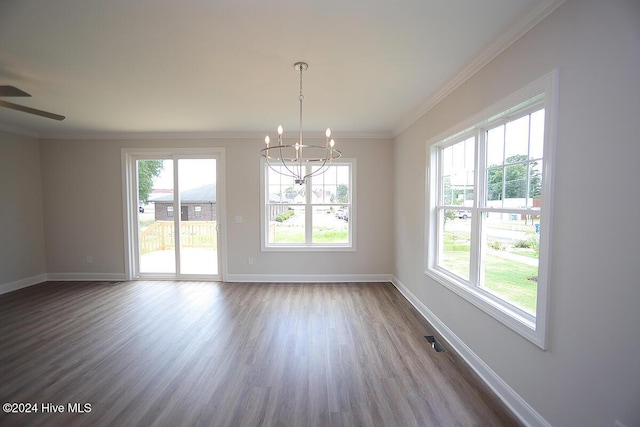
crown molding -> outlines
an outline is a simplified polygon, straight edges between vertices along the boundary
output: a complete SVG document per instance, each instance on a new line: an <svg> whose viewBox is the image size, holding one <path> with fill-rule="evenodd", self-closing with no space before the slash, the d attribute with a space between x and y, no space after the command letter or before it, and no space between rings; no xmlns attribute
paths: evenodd
<svg viewBox="0 0 640 427"><path fill-rule="evenodd" d="M543 0L512 26L507 32L497 39L486 49L478 56L464 67L437 91L426 99L426 100L416 112L400 123L393 133L394 139L421 117L434 107L475 74L523 36L566 1L567 0Z"/></svg>
<svg viewBox="0 0 640 427"><path fill-rule="evenodd" d="M103 131L101 132L84 132L52 133L41 135L41 139L62 140L168 140L181 139L185 140L208 139L253 139L257 138L261 141L264 137L264 133L252 132L228 132L206 131L147 131L133 132L111 131Z"/></svg>
<svg viewBox="0 0 640 427"><path fill-rule="evenodd" d="M79 133L66 133L37 135L32 135L41 139L58 140L172 140L176 139L187 140L193 140L197 139L206 140L222 140L244 139L262 142L267 132L250 131L246 132L240 131L234 132L205 131L207 132L101 132ZM393 140L393 134L389 132L335 132L336 141L343 139L384 139ZM309 131L304 133L305 138L314 139L325 139L324 131L318 132Z"/></svg>

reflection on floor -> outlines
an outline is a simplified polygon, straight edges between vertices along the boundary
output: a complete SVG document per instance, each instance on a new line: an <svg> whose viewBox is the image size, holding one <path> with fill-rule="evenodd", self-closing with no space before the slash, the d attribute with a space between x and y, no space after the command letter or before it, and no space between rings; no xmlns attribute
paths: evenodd
<svg viewBox="0 0 640 427"><path fill-rule="evenodd" d="M185 248L181 250L181 274L201 274L214 275L218 274L218 255L216 250L204 248ZM140 273L176 273L175 250L169 250L155 251L141 256L140 263Z"/></svg>

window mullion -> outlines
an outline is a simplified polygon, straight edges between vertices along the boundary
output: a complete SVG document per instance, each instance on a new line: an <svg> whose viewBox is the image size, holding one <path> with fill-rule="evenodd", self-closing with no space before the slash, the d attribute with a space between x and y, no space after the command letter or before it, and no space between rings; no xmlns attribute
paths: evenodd
<svg viewBox="0 0 640 427"><path fill-rule="evenodd" d="M485 133L484 129L479 129L476 136L475 143L474 174L474 192L473 209L471 217L471 237L469 282L473 286L478 287L481 282L480 279L481 264L482 260L481 256L482 238L481 228L482 220L480 216L478 208L484 198L484 181L483 177L484 171L484 159L486 159L485 148Z"/></svg>
<svg viewBox="0 0 640 427"><path fill-rule="evenodd" d="M437 251L434 261L434 265L439 265L442 261L443 253L444 227L444 223L443 219L444 215L444 210L440 208L444 205L445 198L444 195L444 184L443 173L444 169L443 165L444 159L444 148L440 146L437 150L436 173L437 181L436 208L435 212L436 230L435 234L436 238L435 247Z"/></svg>
<svg viewBox="0 0 640 427"><path fill-rule="evenodd" d="M313 207L311 203L311 197L312 183L313 177L308 177L304 183L305 191L305 242L308 246L312 244L313 229L312 218L312 213ZM305 168L305 174L311 174L311 165L308 164L304 166Z"/></svg>
<svg viewBox="0 0 640 427"><path fill-rule="evenodd" d="M436 174L435 172L437 193L435 197L435 203L437 207L442 206L444 202L443 194L444 190L443 178L442 173L443 169L443 165L442 165L444 157L443 151L443 147L437 147L436 157L437 159L435 163L436 165Z"/></svg>
<svg viewBox="0 0 640 427"><path fill-rule="evenodd" d="M527 161L525 188L525 207L531 207L529 202L530 196L530 187L531 165L531 113L529 113L528 116L527 142Z"/></svg>
<svg viewBox="0 0 640 427"><path fill-rule="evenodd" d="M435 208L429 218L433 219L436 226L432 228L435 241L435 245L433 246L435 254L431 259L430 265L434 266L438 265L442 262L442 258L444 242L443 230L441 218L443 214L441 208L444 203L444 188L442 175L444 158L444 148L441 146L435 150L435 176L434 183L436 186L435 191Z"/></svg>

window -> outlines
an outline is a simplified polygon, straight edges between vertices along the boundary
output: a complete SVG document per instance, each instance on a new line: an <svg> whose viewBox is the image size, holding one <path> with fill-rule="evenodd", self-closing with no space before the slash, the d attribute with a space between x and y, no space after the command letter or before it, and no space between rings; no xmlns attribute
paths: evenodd
<svg viewBox="0 0 640 427"><path fill-rule="evenodd" d="M172 218L174 217L174 213L173 206L168 206L167 209L167 217Z"/></svg>
<svg viewBox="0 0 640 427"><path fill-rule="evenodd" d="M202 207L198 205L197 204L194 208L195 217L202 217Z"/></svg>
<svg viewBox="0 0 640 427"><path fill-rule="evenodd" d="M475 117L471 126L462 125L460 131L452 130L450 136L434 140L430 152L429 208L427 250L427 274L543 348L545 344L546 303L549 262L548 246L550 206L552 148L550 126L553 94L550 87L554 79L550 76L525 89L525 93L538 92L514 105L508 105L509 99ZM524 99L519 92L513 99Z"/></svg>
<svg viewBox="0 0 640 427"><path fill-rule="evenodd" d="M285 172L285 166L275 166L275 172L262 160L263 176L262 195L263 221L262 246L263 250L321 250L325 249L338 250L353 250L354 210L353 196L355 189L353 177L356 161L342 159L338 162L334 162L324 173L311 177L302 185L295 184L293 178L280 174ZM310 172L316 166L306 165Z"/></svg>

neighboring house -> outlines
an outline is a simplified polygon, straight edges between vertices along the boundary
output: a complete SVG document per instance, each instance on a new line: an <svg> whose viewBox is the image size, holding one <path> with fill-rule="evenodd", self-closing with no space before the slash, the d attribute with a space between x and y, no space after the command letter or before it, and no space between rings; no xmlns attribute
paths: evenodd
<svg viewBox="0 0 640 427"><path fill-rule="evenodd" d="M204 186L180 192L181 214L181 221L216 221L216 184L210 184ZM173 195L167 194L155 198L149 201L155 204L155 221L170 221L174 219Z"/></svg>

